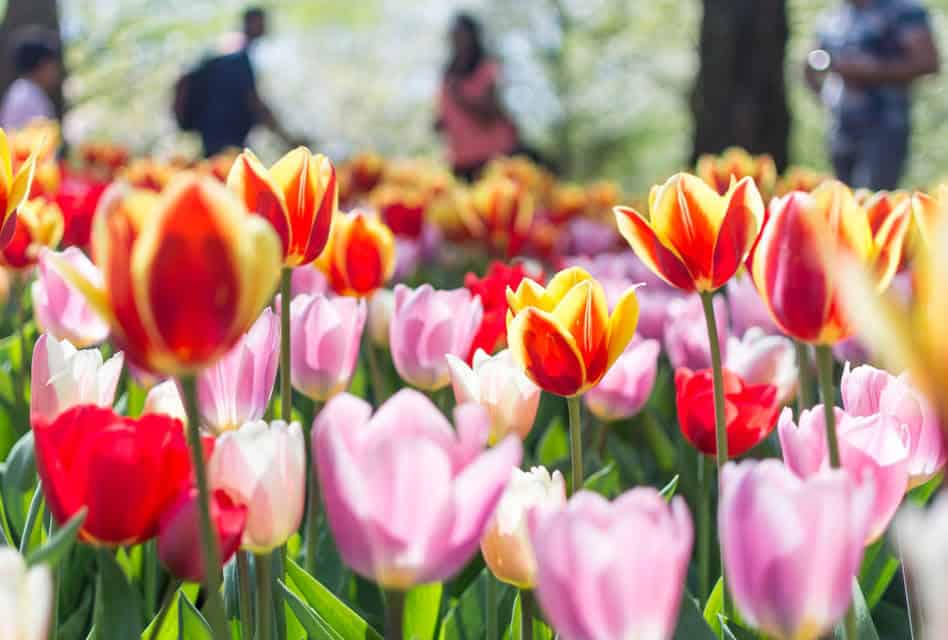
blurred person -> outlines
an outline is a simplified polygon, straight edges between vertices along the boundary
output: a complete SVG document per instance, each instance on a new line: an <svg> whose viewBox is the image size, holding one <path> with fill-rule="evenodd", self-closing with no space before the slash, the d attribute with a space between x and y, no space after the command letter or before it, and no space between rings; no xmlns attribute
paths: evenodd
<svg viewBox="0 0 948 640"><path fill-rule="evenodd" d="M489 160L496 156L511 154L519 150L519 135L515 125L502 106L498 93L500 69L498 63L487 55L482 39L481 26L475 18L467 14L460 14L455 17L450 31L451 57L444 71L437 109L438 116L436 127L444 137L450 162L456 174L468 180L474 179Z"/></svg>
<svg viewBox="0 0 948 640"><path fill-rule="evenodd" d="M817 32L817 46L808 56L806 68L807 85L819 95L830 112L829 149L836 176L852 186L876 190L896 188L904 171L908 153L910 126L910 90L913 81L922 76L939 72L939 61L926 8L917 0L847 0L822 16Z"/></svg>
<svg viewBox="0 0 948 640"><path fill-rule="evenodd" d="M38 26L33 25L23 28L15 39L13 50L13 64L17 77L7 90L0 105L0 126L6 130L23 128L35 119L56 119L57 115L52 96L56 91L62 79L59 40L55 33L48 29Z"/></svg>
<svg viewBox="0 0 948 640"><path fill-rule="evenodd" d="M266 13L262 8L253 7L244 10L242 34L230 34L223 39L219 52L199 65L196 69L182 77L176 88L174 111L179 124L184 130L197 130L201 135L205 156L210 157L229 148L243 148L252 127L259 123L273 131L289 147L302 143L286 131L257 91L255 75L249 49L266 34Z"/></svg>

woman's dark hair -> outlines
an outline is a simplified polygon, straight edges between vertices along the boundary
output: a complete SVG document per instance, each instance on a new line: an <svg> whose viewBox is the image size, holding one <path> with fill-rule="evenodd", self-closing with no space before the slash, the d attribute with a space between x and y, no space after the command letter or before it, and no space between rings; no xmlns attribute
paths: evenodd
<svg viewBox="0 0 948 640"><path fill-rule="evenodd" d="M13 49L13 63L18 75L28 74L48 60L53 59L58 59L59 53L59 46L58 39L54 33L42 27L31 25L21 29L15 38L15 43Z"/></svg>
<svg viewBox="0 0 948 640"><path fill-rule="evenodd" d="M465 55L455 49L446 70L448 74L464 76L470 74L480 65L486 54L483 42L481 24L473 15L466 13L460 13L455 16L452 25L452 31L465 31L470 36L471 50Z"/></svg>

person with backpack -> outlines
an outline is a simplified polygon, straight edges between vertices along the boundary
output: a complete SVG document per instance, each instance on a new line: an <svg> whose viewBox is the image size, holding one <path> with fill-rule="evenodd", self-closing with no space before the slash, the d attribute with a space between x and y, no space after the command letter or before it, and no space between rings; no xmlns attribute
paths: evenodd
<svg viewBox="0 0 948 640"><path fill-rule="evenodd" d="M250 47L264 35L266 30L266 15L263 9L255 7L244 10L242 37L222 52L203 61L196 67L180 78L175 87L173 111L179 127L187 131L197 131L201 137L205 156L209 157L229 148L243 148L250 130L258 123L266 126L291 147L301 143L283 128L272 111L257 92L254 71L249 54Z"/></svg>

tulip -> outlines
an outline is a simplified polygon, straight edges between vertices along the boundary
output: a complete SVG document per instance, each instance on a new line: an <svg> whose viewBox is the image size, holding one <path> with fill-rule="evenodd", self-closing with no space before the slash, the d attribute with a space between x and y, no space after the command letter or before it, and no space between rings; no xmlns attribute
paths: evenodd
<svg viewBox="0 0 948 640"><path fill-rule="evenodd" d="M333 223L333 232L325 250L315 264L327 275L331 287L339 295L366 297L383 286L393 276L395 265L395 240L391 230L377 218L362 211L357 210L351 213L337 215Z"/></svg>
<svg viewBox="0 0 948 640"><path fill-rule="evenodd" d="M650 397L656 378L660 345L656 340L632 341L597 386L591 389L583 396L589 410L601 420L612 421L632 418L640 412Z"/></svg>
<svg viewBox="0 0 948 640"><path fill-rule="evenodd" d="M36 420L33 426L38 470L49 510L60 524L64 524L83 507L89 509L79 534L82 539L93 544L120 546L136 544L149 539L157 533L160 516L190 484L192 471L190 454L181 422L167 416L147 415L135 420L116 415L111 409L81 404L66 411L51 422Z"/></svg>
<svg viewBox="0 0 948 640"><path fill-rule="evenodd" d="M66 410L78 405L92 404L102 407L112 407L125 356L120 351L103 363L102 353L97 349L78 350L67 340L57 340L43 333L39 338L34 347L31 365L31 377L32 385L30 403L31 422L44 421L49 423Z"/></svg>
<svg viewBox="0 0 948 640"><path fill-rule="evenodd" d="M615 248L619 239L617 230L611 219L608 223L581 218L570 221L567 227L570 251L582 255L597 255L611 250Z"/></svg>
<svg viewBox="0 0 948 640"><path fill-rule="evenodd" d="M780 406L776 401L776 388L770 384L749 384L734 373L724 368L723 373L728 457L738 457L756 446L773 431ZM717 454L713 404L713 381L711 371L707 369L696 372L683 368L677 370L675 375L676 403L680 428L685 439L702 453L712 456Z"/></svg>
<svg viewBox="0 0 948 640"><path fill-rule="evenodd" d="M867 417L853 417L835 408L841 465L855 483L862 483L867 476L874 481L875 491L866 543L870 544L882 536L899 506L908 486L908 434L895 418L880 414ZM802 411L797 424L793 423L792 412L788 407L782 411L778 424L778 433L785 462L788 468L803 479L830 467L825 431L823 407L818 405L812 409Z"/></svg>
<svg viewBox="0 0 948 640"><path fill-rule="evenodd" d="M16 217L14 229L10 240L0 252L0 263L17 270L32 268L37 262L40 252L45 248L56 248L62 238L64 229L64 218L59 206L42 198L36 198L22 204Z"/></svg>
<svg viewBox="0 0 948 640"><path fill-rule="evenodd" d="M756 327L769 334L775 334L780 332L755 286L752 278L747 273L734 277L727 285L727 300L730 322L730 329L736 336L743 336L747 330Z"/></svg>
<svg viewBox="0 0 948 640"><path fill-rule="evenodd" d="M585 189L581 185L568 183L554 184L550 194L548 215L551 220L558 224L567 222L583 213L587 205L587 197Z"/></svg>
<svg viewBox="0 0 948 640"><path fill-rule="evenodd" d="M227 184L243 201L248 210L266 219L276 231L282 244L284 266L293 267L313 262L323 250L329 238L331 225L338 207L338 192L335 169L329 159L322 155L313 155L304 147L298 147L285 155L267 170L250 150L246 150L237 157L227 178Z"/></svg>
<svg viewBox="0 0 948 640"><path fill-rule="evenodd" d="M481 452L488 439L489 419L485 411L476 406L462 405L455 410L456 431L425 395L405 388L394 395L372 415L371 405L347 393L334 397L319 414L313 428L313 448L328 521L342 558L353 570L389 589L406 590L416 584L444 580L454 575L470 560L501 497L512 470L520 463L522 448L518 438L509 436L491 450Z"/></svg>
<svg viewBox="0 0 948 640"><path fill-rule="evenodd" d="M490 252L510 258L519 254L526 240L533 221L535 210L535 201L532 191L513 180L503 177L486 176L472 186L469 195L469 206L470 214L466 220L472 236L485 242Z"/></svg>
<svg viewBox="0 0 948 640"><path fill-rule="evenodd" d="M366 301L349 298L328 298L322 295L299 295L291 302L291 328L292 342L295 346L291 355L291 378L293 387L311 399L322 402L347 388L354 373L360 350L361 339L366 319Z"/></svg>
<svg viewBox="0 0 948 640"><path fill-rule="evenodd" d="M522 371L514 362L509 350L504 350L492 356L479 349L473 358L473 368L454 355L448 354L446 358L449 366L456 404L475 403L486 409L490 417L491 425L488 444L495 444L512 432L524 441L532 428L540 401L540 389L524 375Z"/></svg>
<svg viewBox="0 0 948 640"><path fill-rule="evenodd" d="M244 423L262 419L269 403L277 373L280 337L279 318L269 309L265 309L258 319L232 350L215 364L201 372L197 379L197 390L200 409L205 425L218 433L239 428Z"/></svg>
<svg viewBox="0 0 948 640"><path fill-rule="evenodd" d="M17 213L21 206L26 200L30 192L36 163L36 147L25 162L14 171L10 146L6 133L0 128L0 182L4 205L0 210L0 250L4 249L10 242L13 236L17 221Z"/></svg>
<svg viewBox="0 0 948 640"><path fill-rule="evenodd" d="M484 312L480 327L472 343L470 351L466 358L467 362L472 362L477 349L483 349L486 353L492 354L499 348L506 347L506 318L508 307L506 296L507 288L516 289L524 278L529 278L538 282L542 281L542 272L530 268L522 263L516 263L509 266L499 261L492 261L484 276L480 278L470 272L465 275L464 287L481 300Z"/></svg>
<svg viewBox="0 0 948 640"><path fill-rule="evenodd" d="M152 387L147 393L141 415L152 414L166 415L179 420L184 424L188 424L187 414L176 381L172 379L168 379Z"/></svg>
<svg viewBox="0 0 948 640"><path fill-rule="evenodd" d="M42 250L39 256L37 280L32 283L31 288L34 312L37 324L41 330L60 340L65 339L82 349L103 342L109 335L109 326L90 306L83 295L56 270L56 261L50 258L47 250ZM101 285L102 275L89 259L77 248L69 247L61 254L60 259L68 262L88 279Z"/></svg>
<svg viewBox="0 0 948 640"><path fill-rule="evenodd" d="M724 366L749 384L768 384L776 387L776 405L783 405L793 398L796 392L799 374L794 346L790 340L781 336L766 335L761 329L755 327L747 330L741 341L732 336L728 339L727 356Z"/></svg>
<svg viewBox="0 0 948 640"><path fill-rule="evenodd" d="M905 374L897 377L885 371L868 366L861 366L851 370L848 363L844 370L840 387L844 408L850 416L867 417L877 414L891 416L908 430L908 459L909 489L925 483L939 472L945 465L947 456L937 416L931 402L913 387Z"/></svg>
<svg viewBox="0 0 948 640"><path fill-rule="evenodd" d="M177 168L168 163L160 162L152 158L133 158L119 173L119 179L137 189L160 192L168 187L179 171Z"/></svg>
<svg viewBox="0 0 948 640"><path fill-rule="evenodd" d="M275 288L279 276L280 254L278 237L264 220L248 214L241 203L227 190L210 179L184 173L159 195L114 185L103 198L95 218L92 242L94 260L104 273L104 287L97 286L60 260L56 267L91 300L92 306L110 321L116 342L123 347L134 364L154 372L175 376L199 371L225 355L249 328Z"/></svg>
<svg viewBox="0 0 948 640"><path fill-rule="evenodd" d="M756 285L773 318L783 332L801 341L829 346L851 335L852 329L844 315L838 293L837 268L827 262L826 255L831 252L848 256L871 270L876 288L881 291L888 287L901 260L902 248L910 220L908 204L896 208L874 234L865 210L856 203L849 189L839 182L831 181L823 184L809 195L797 192L776 200L771 206L770 219L763 232L754 256L753 273Z"/></svg>
<svg viewBox="0 0 948 640"><path fill-rule="evenodd" d="M794 191L798 191L808 193L814 190L824 182L831 179L831 177L823 173L818 172L809 168L797 166L791 166L785 170L778 182L775 195L782 196Z"/></svg>
<svg viewBox="0 0 948 640"><path fill-rule="evenodd" d="M55 202L61 209L64 219L64 229L62 241L62 246L87 248L90 242L92 218L99 201L110 183L84 175L67 172L55 197Z"/></svg>
<svg viewBox="0 0 948 640"><path fill-rule="evenodd" d="M638 335L646 339L654 339L664 345L666 330L671 320L671 308L678 306L677 301L681 300L683 296L677 292L657 291L646 286L636 291L640 309L638 323L636 329ZM607 290L607 295L611 298L608 287L608 283L603 283ZM627 280L623 285L628 287Z"/></svg>
<svg viewBox="0 0 948 640"><path fill-rule="evenodd" d="M535 510L530 519L531 538L538 567L536 596L553 629L563 637L575 640L608 640L620 638L663 640L671 637L674 631L693 542L692 522L683 497L674 497L669 505L655 489L642 487L630 490L611 503L590 491L579 491L564 508L546 515Z"/></svg>
<svg viewBox="0 0 948 640"><path fill-rule="evenodd" d="M698 177L678 173L661 186L652 187L649 200L649 219L631 208L619 207L615 209L619 230L641 260L655 273L674 287L687 291L711 292L725 284L740 268L755 242L764 220L764 204L752 178L746 177L732 184L726 194L721 196Z"/></svg>
<svg viewBox="0 0 948 640"><path fill-rule="evenodd" d="M725 195L734 181L747 177L753 179L758 189L764 198L769 197L775 189L777 180L777 171L773 158L767 154L753 156L744 149L739 147L730 147L718 156L706 154L700 156L697 163L696 174L721 195Z"/></svg>
<svg viewBox="0 0 948 640"><path fill-rule="evenodd" d="M329 283L325 275L315 267L293 269L291 277L291 296L294 298L301 294L308 294L313 295L330 293L330 288Z"/></svg>
<svg viewBox="0 0 948 640"><path fill-rule="evenodd" d="M702 302L699 296L692 295L687 297L673 300L668 303L666 324L664 330L664 344L670 362L673 368L705 369L711 367L712 361L710 343L705 322ZM721 296L716 296L713 301L715 320L722 353L722 357L726 358L728 342L728 313L725 301Z"/></svg>
<svg viewBox="0 0 948 640"><path fill-rule="evenodd" d="M944 534L948 527L948 494L942 492L928 510L916 505L906 506L896 518L894 525L895 543L916 597L912 604L919 607L921 615L917 617L915 632L920 637L936 639L948 637L948 613L944 606L948 593L948 540Z"/></svg>
<svg viewBox="0 0 948 640"><path fill-rule="evenodd" d="M21 555L11 547L1 547L0 552L0 637L10 640L44 640L48 639L54 601L52 573L47 565L41 564L29 568Z"/></svg>
<svg viewBox="0 0 948 640"><path fill-rule="evenodd" d="M451 375L445 355L466 357L482 319L481 301L464 289L437 291L427 283L413 290L403 285L396 285L394 292L395 304L391 322L389 338L393 363L400 376L410 384L426 390L437 390L449 384Z"/></svg>
<svg viewBox="0 0 948 640"><path fill-rule="evenodd" d="M195 487L183 492L161 517L157 542L158 559L178 578L195 582L203 581L205 573L200 545L194 544L200 535L199 523L198 492ZM210 515L217 536L222 566L232 557L239 547L247 517L247 507L234 502L226 492L219 490L212 492L210 503Z"/></svg>
<svg viewBox="0 0 948 640"><path fill-rule="evenodd" d="M516 291L508 290L508 343L515 360L531 380L544 390L561 396L572 397L583 393L597 384L624 350L634 334L638 316L638 303L633 287L626 291L609 316L603 286L580 267L571 267L556 274L545 288L529 279L522 280Z"/></svg>
<svg viewBox="0 0 948 640"><path fill-rule="evenodd" d="M748 624L777 640L815 640L827 633L841 620L850 604L853 580L859 570L870 517L873 494L872 484L854 485L844 472L827 470L805 479L799 478L776 460L728 463L724 468L718 518L724 566L730 592L739 611Z"/></svg>
<svg viewBox="0 0 948 640"><path fill-rule="evenodd" d="M264 554L283 544L299 529L303 514L306 478L304 439L300 425L294 421L288 426L284 421L278 420L269 425L263 421L248 422L237 430L227 432L219 437L209 462L208 475L211 488L225 490L236 502L247 505L247 520L240 547L256 554Z"/></svg>
<svg viewBox="0 0 948 640"><path fill-rule="evenodd" d="M545 467L534 467L528 472L513 468L510 480L480 543L482 554L486 565L498 579L521 589L532 589L536 586L537 566L528 531L528 514L534 509L559 509L566 504L565 482L561 473L555 470L552 475Z"/></svg>
<svg viewBox="0 0 948 640"><path fill-rule="evenodd" d="M391 320L394 309L394 292L390 289L379 289L369 299L367 310L367 319L369 335L376 346L387 348L389 345L389 336Z"/></svg>
<svg viewBox="0 0 948 640"><path fill-rule="evenodd" d="M427 199L425 194L417 188L400 187L392 184L385 184L374 190L371 195L371 201L380 214L385 223L397 237L414 239L418 239L421 235L424 223L427 204Z"/></svg>

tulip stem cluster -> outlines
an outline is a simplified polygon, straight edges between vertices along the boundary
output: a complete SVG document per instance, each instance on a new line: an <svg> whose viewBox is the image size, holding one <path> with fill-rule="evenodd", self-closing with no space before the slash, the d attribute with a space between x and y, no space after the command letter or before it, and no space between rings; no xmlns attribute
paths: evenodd
<svg viewBox="0 0 948 640"><path fill-rule="evenodd" d="M281 310L280 317L281 321L280 344L280 366L281 418L289 423L292 418L291 355L291 331L290 327L291 315L291 302L292 296L291 287L292 269L288 267L283 267L281 273L280 293L281 299Z"/></svg>
<svg viewBox="0 0 948 640"><path fill-rule="evenodd" d="M405 592L395 589L389 589L384 592L385 598L385 613L384 640L401 640L403 636L403 623L405 603Z"/></svg>
<svg viewBox="0 0 948 640"><path fill-rule="evenodd" d="M203 567L205 567L204 586L207 599L206 612L215 640L225 640L228 636L224 620L223 604L220 593L220 558L216 535L211 523L209 486L200 431L201 418L197 395L196 379L192 376L184 376L180 381L183 392L188 420L187 429L188 442L198 491L202 556Z"/></svg>
<svg viewBox="0 0 948 640"><path fill-rule="evenodd" d="M239 550L236 554L239 594L239 607L242 635L243 638L251 638L253 630L253 617L250 579L249 556L248 552Z"/></svg>
<svg viewBox="0 0 948 640"><path fill-rule="evenodd" d="M273 623L272 622L273 601L272 592L272 558L270 554L254 554L254 565L256 584L256 631L254 636L255 640L270 640Z"/></svg>
<svg viewBox="0 0 948 640"><path fill-rule="evenodd" d="M582 489L584 476L583 461L581 419L581 404L579 395L567 398L569 418L570 459L571 465L571 494Z"/></svg>

